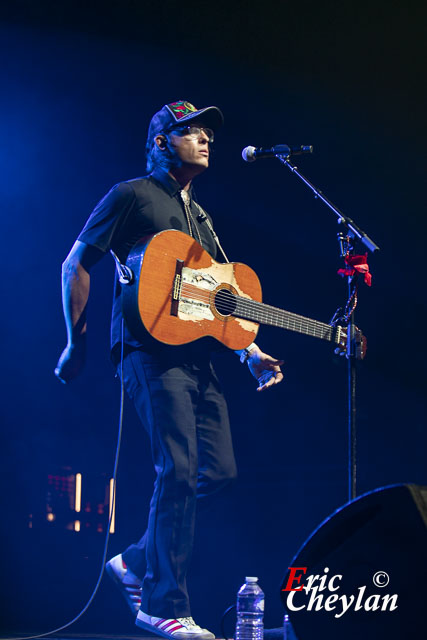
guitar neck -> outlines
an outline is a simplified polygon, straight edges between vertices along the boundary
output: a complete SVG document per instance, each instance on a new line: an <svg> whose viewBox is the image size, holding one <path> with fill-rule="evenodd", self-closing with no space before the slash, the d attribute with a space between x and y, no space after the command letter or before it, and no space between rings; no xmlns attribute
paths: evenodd
<svg viewBox="0 0 427 640"><path fill-rule="evenodd" d="M237 296L236 299L236 307L232 315L266 325L275 326L292 331L322 339L331 342L339 343L339 335L336 329L325 323L321 322L265 304Z"/></svg>

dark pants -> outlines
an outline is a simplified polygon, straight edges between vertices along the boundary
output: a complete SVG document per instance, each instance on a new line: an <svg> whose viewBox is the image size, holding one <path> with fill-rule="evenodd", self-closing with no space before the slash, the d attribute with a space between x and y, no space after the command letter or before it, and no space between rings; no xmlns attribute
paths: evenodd
<svg viewBox="0 0 427 640"><path fill-rule="evenodd" d="M226 404L218 380L208 358L184 358L179 350L169 349L157 356L138 351L131 352L124 360L123 367L124 384L150 437L152 454L156 475L154 492L151 500L147 531L138 543L130 546L123 554L124 561L139 578L144 576L141 608L146 614L164 618L191 616L186 582L186 576L191 556L194 534L196 502L203 501L235 477L236 471Z"/></svg>

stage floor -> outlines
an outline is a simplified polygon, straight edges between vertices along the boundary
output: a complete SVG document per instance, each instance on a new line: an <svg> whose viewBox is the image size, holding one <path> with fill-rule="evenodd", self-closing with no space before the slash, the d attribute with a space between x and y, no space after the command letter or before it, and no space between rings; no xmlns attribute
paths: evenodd
<svg viewBox="0 0 427 640"><path fill-rule="evenodd" d="M160 637L149 633L130 635L119 635L115 634L109 635L105 634L83 633L65 633L63 634L57 634L46 636L52 640L152 640ZM264 640L283 640L283 628L279 628L275 629L264 629ZM5 633L0 633L0 640L18 640L18 638L29 638L38 634L29 632L20 634L14 633L9 634ZM217 640L223 640L225 639L217 638ZM291 640L292 640L296 637L292 636ZM231 638L225 640L233 640Z"/></svg>

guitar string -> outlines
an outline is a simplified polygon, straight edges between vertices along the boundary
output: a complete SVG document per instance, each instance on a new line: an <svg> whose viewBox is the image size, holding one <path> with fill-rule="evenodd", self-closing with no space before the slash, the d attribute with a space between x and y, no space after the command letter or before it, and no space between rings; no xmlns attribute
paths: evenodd
<svg viewBox="0 0 427 640"><path fill-rule="evenodd" d="M331 330L330 325L274 307L255 301L237 296L232 296L237 300L237 305L232 302L228 302L228 294L220 290L215 296L220 302L223 297L222 308L226 311L232 312L238 306L243 310L256 312L258 316L269 317L276 315L282 320L287 320L290 322L299 322L306 325L310 325L321 330ZM193 290L194 284L188 288L183 285L182 292L184 294L189 293L189 297L202 302L209 303L211 292L205 292L200 288L198 294Z"/></svg>
<svg viewBox="0 0 427 640"><path fill-rule="evenodd" d="M245 298L232 294L238 306L247 308L244 310L252 310L250 307L260 315L276 314L282 317L288 316L290 320L308 323L323 329L331 329L331 326L325 323L308 318L295 313L283 310L264 303ZM190 285L187 287L184 282L181 290L183 294L188 293L188 297L207 303L209 303L211 295L211 291L206 291L200 288L198 292L194 291L196 285ZM232 311L237 307L232 301L228 302L228 294L225 294L225 291L220 291L214 295L218 299L223 298L222 307L226 310Z"/></svg>
<svg viewBox="0 0 427 640"><path fill-rule="evenodd" d="M232 294L236 301L236 305L227 299L230 294L220 291L215 296L221 304L224 311L229 311L232 315L235 310L250 313L256 313L256 317L253 320L282 327L320 337L329 340L333 340L333 329L330 325L314 320L268 305ZM207 303L210 301L211 292L198 288L194 285L183 283L181 291L184 296L188 292L188 297L194 300Z"/></svg>

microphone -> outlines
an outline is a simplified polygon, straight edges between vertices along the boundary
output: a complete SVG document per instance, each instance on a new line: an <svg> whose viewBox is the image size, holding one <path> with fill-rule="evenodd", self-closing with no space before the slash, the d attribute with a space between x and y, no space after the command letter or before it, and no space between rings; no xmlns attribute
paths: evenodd
<svg viewBox="0 0 427 640"><path fill-rule="evenodd" d="M277 145L270 148L267 148L248 146L242 150L242 158L247 162L253 162L258 158L263 158L276 157L277 155L289 157L291 155L299 155L313 152L313 147L310 145Z"/></svg>

